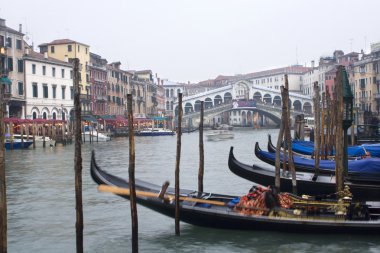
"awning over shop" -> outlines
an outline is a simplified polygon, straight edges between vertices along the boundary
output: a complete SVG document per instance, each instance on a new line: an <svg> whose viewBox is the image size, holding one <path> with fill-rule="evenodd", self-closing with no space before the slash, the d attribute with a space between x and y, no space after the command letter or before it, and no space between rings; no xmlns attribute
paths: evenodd
<svg viewBox="0 0 380 253"><path fill-rule="evenodd" d="M86 116L82 116L82 121L86 121L96 123L97 121L98 120L94 117L89 115L84 115Z"/></svg>
<svg viewBox="0 0 380 253"><path fill-rule="evenodd" d="M0 83L8 85L11 85L12 83L12 81L6 76L4 76L0 78Z"/></svg>
<svg viewBox="0 0 380 253"><path fill-rule="evenodd" d="M151 117L148 119L160 121L169 120L169 117L165 117L155 116L153 117Z"/></svg>

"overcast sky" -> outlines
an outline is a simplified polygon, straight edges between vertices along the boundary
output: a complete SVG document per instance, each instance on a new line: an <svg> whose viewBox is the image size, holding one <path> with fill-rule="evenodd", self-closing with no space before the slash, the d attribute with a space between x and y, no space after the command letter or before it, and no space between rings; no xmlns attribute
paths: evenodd
<svg viewBox="0 0 380 253"><path fill-rule="evenodd" d="M123 69L137 70L150 69L161 77L174 81L193 82L214 78L218 75L231 75L248 73L278 67L288 66L296 63L309 66L312 60L318 60L321 55L331 55L334 50L341 49L346 53L352 51L369 50L371 43L380 42L379 16L380 4L379 0L257 0L112 0L105 1L93 0L67 0L63 1L45 0L8 1L0 6L0 17L6 19L7 26L18 30L18 24L23 24L23 32L28 34L35 46L58 39L66 38L90 45L90 51L100 55L110 62L121 61Z"/></svg>

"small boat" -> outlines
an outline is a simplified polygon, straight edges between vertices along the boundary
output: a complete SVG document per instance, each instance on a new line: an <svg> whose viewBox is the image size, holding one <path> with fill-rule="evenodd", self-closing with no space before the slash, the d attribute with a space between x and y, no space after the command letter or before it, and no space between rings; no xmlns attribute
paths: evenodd
<svg viewBox="0 0 380 253"><path fill-rule="evenodd" d="M380 158L364 158L366 159L352 160L348 160L348 175L350 178L359 180L359 179L367 181L376 182L380 185ZM304 157L293 155L293 160L296 171L315 172L315 160ZM260 149L258 142L256 142L255 147L255 155L261 160L271 165L275 165L275 153L268 152ZM320 160L319 168L319 172L325 174L331 175L335 174L335 160ZM280 162L282 166L283 160L283 154L281 151L280 158Z"/></svg>
<svg viewBox="0 0 380 253"><path fill-rule="evenodd" d="M218 141L222 140L233 139L234 138L234 134L232 131L228 130L211 130L213 131L209 131L206 135L207 140L210 141Z"/></svg>
<svg viewBox="0 0 380 253"><path fill-rule="evenodd" d="M54 147L56 143L56 141L47 136L44 137L39 135L35 135L35 145L37 148L41 147L42 149L43 145L43 144L45 140L45 147ZM27 141L25 140L32 141L33 144L33 136L31 135L28 136L26 135L15 134L13 135L14 139L20 140L22 139L25 141Z"/></svg>
<svg viewBox="0 0 380 253"><path fill-rule="evenodd" d="M273 189L252 188L246 196L235 196L180 189L179 217L181 221L194 225L206 227L246 230L267 230L289 232L333 233L380 234L380 222L379 215L375 213L379 211L380 207L370 203L362 204L351 203L349 199L343 200L327 200L319 201L312 198L303 198L287 193L276 193ZM140 180L135 180L136 202L156 212L174 218L175 214L175 207L174 188L169 188L162 194L160 186ZM129 181L110 174L98 167L93 151L91 161L91 175L93 179L99 185L99 190L112 192L129 200Z"/></svg>
<svg viewBox="0 0 380 253"><path fill-rule="evenodd" d="M230 170L237 175L248 180L264 186L272 185L275 181L275 170L273 166L270 168L264 168L254 164L250 165L244 164L238 161L234 156L233 151L233 147L231 147L229 155L228 165ZM313 181L314 172L296 172L297 186L298 194L321 195L334 193L336 188L335 175L320 175ZM380 201L380 184L375 182L368 182L346 178L345 181L345 185L349 187L354 199L359 200ZM290 173L286 172L285 175L281 172L281 190L292 192L292 179Z"/></svg>
<svg viewBox="0 0 380 253"><path fill-rule="evenodd" d="M96 129L85 125L84 130L82 133L82 139L86 142L91 142L89 141L96 142L104 142L109 141L111 140L110 136L108 136L103 133L98 132Z"/></svg>
<svg viewBox="0 0 380 253"><path fill-rule="evenodd" d="M13 142L13 149L26 149L30 147L33 143L33 141L28 141L24 140L23 142L20 140L15 139ZM6 141L5 144L5 149L10 150L11 150L12 145L10 141Z"/></svg>
<svg viewBox="0 0 380 253"><path fill-rule="evenodd" d="M147 128L140 130L136 130L135 133L136 136L166 136L170 135L171 136L175 134L175 132L169 129L159 128Z"/></svg>

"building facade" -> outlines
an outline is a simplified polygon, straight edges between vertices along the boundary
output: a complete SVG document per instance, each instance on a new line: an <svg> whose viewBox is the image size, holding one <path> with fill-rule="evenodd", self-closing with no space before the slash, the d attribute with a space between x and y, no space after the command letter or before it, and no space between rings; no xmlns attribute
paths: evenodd
<svg viewBox="0 0 380 253"><path fill-rule="evenodd" d="M120 68L121 64L120 62L114 62L107 65L107 98L108 108L107 113L110 115L125 115L127 109L126 104L126 100L129 89L129 85L131 77L131 74L125 71Z"/></svg>
<svg viewBox="0 0 380 253"><path fill-rule="evenodd" d="M69 73L73 71L72 64L49 57L46 52L42 54L26 49L25 54L23 58L25 65L26 107L26 119L36 119L41 118L45 119L62 120L66 121L70 119L69 116L73 116L74 99L73 80L71 75L64 75L61 73Z"/></svg>
<svg viewBox="0 0 380 253"><path fill-rule="evenodd" d="M11 28L7 27L4 19L0 19L0 64L1 75L7 77L10 82L5 84L4 97L4 101L6 105L6 117L10 117L25 118L25 94L24 71L24 67L23 56L25 45L23 38L24 34L23 35L20 24L19 31L17 31Z"/></svg>
<svg viewBox="0 0 380 253"><path fill-rule="evenodd" d="M96 54L90 53L90 73L91 95L91 101L92 99L91 105L92 105L91 109L94 115L100 116L108 114L107 84L107 60Z"/></svg>
<svg viewBox="0 0 380 253"><path fill-rule="evenodd" d="M68 58L68 62L72 62L73 59L78 58L80 62L80 77L79 84L81 88L81 94L80 98L81 104L82 115L92 115L92 99L90 77L89 69L90 57L90 46L79 42L68 39L59 39L53 41L49 43L44 43L39 45L40 51L43 55L47 51L48 56L65 62ZM71 73L61 73L64 75L68 75Z"/></svg>
<svg viewBox="0 0 380 253"><path fill-rule="evenodd" d="M358 61L353 64L353 77L352 90L354 94L355 99L354 104L356 111L358 115L357 122L359 124L371 124L371 122L367 122L371 118L380 116L380 84L379 80L380 50L380 43L372 45L371 49L371 53L367 54L363 54L362 58Z"/></svg>

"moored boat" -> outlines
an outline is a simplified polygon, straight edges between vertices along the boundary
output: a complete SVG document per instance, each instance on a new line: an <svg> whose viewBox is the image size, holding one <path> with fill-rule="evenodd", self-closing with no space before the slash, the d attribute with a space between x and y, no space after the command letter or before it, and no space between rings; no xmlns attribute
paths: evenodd
<svg viewBox="0 0 380 253"><path fill-rule="evenodd" d="M333 233L339 233L380 234L380 221L375 212L378 211L378 207L370 204L358 204L359 209L355 209L355 203L330 200L319 201L309 198L302 198L286 193L277 194L274 190L261 190L256 188L242 197L185 190L180 190L180 220L190 224L209 227L235 229L258 230L266 230L290 232ZM135 180L136 192L136 202L152 210L170 217L175 217L175 202L173 198L174 189L169 187L164 195L160 198L161 187L141 180ZM96 183L102 186L111 186L105 189L129 200L128 190L129 186L128 180L112 175L101 169L96 163L93 152L91 162L91 176ZM253 203L260 203L266 205L258 207L245 205ZM257 196L253 195L262 191L266 193Z"/></svg>
<svg viewBox="0 0 380 253"><path fill-rule="evenodd" d="M259 166L255 164L249 165L239 162L235 157L233 153L233 147L231 147L229 155L228 165L230 170L235 174L252 182L265 186L274 184L275 180L275 171L273 165L268 168ZM296 172L297 184L297 190L299 194L319 195L324 194L331 194L335 192L336 187L335 176L333 175L320 175L313 181L314 172ZM375 182L369 182L351 179L352 178L345 178L345 184L349 187L354 199L361 200L380 201L380 184ZM292 191L292 179L290 173L281 173L281 191Z"/></svg>
<svg viewBox="0 0 380 253"><path fill-rule="evenodd" d="M349 146L347 149L348 154L347 154L349 159L355 159L365 157L380 157L380 144L365 144L357 146ZM309 141L293 140L292 143L292 149L293 153L302 156L314 156L314 142ZM272 153L276 152L276 148L273 144L270 135L268 135L268 151ZM333 159L335 157L330 155L329 158Z"/></svg>
<svg viewBox="0 0 380 253"><path fill-rule="evenodd" d="M380 185L380 158L363 158L365 159L353 160L348 160L348 176L353 179L361 180L369 182L374 182ZM315 172L315 163L314 159L294 155L293 160L296 171ZM271 165L275 165L275 153L273 153L261 150L258 143L256 141L255 148L255 155L261 160ZM327 175L335 174L335 160L320 160L319 168L319 172ZM282 151L280 157L280 164L282 165L284 159Z"/></svg>
<svg viewBox="0 0 380 253"><path fill-rule="evenodd" d="M12 142L7 140L4 145L5 147L5 149L10 150L12 149L12 145L13 145L13 149L26 149L30 147L33 143L33 141L29 141L25 140L24 141L16 139L12 141L14 142L12 144Z"/></svg>
<svg viewBox="0 0 380 253"><path fill-rule="evenodd" d="M135 133L136 136L166 136L170 135L170 136L175 134L175 132L169 129L159 128L147 128L140 130L136 130Z"/></svg>
<svg viewBox="0 0 380 253"><path fill-rule="evenodd" d="M91 142L89 141L98 142L103 142L110 141L111 139L111 137L106 135L106 134L99 132L94 128L90 126L85 126L82 133L82 139L86 142Z"/></svg>

